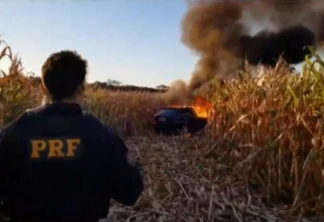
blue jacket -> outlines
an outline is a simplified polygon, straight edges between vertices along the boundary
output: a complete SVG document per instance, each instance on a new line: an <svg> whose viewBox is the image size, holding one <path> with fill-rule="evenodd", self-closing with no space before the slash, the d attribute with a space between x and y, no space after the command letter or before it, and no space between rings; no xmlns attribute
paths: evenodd
<svg viewBox="0 0 324 222"><path fill-rule="evenodd" d="M44 222L51 221L96 221L107 216L109 206L111 198L124 205L133 206L143 191L143 181L139 167L130 164L127 157L128 150L123 141L106 126L93 116L84 113L79 105L64 103L52 103L26 112L21 116L0 131L0 196L5 200L1 210L12 217L14 221L40 221Z"/></svg>

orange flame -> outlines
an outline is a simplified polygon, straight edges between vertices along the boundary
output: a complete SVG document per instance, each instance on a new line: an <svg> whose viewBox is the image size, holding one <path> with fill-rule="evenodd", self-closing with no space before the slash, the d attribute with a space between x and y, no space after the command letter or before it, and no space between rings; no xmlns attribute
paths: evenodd
<svg viewBox="0 0 324 222"><path fill-rule="evenodd" d="M213 109L213 105L210 103L204 98L200 96L196 96L192 104L191 105L181 106L172 106L175 107L189 107L193 108L197 116L201 118L209 118L210 114Z"/></svg>
<svg viewBox="0 0 324 222"><path fill-rule="evenodd" d="M193 104L191 106L195 111L198 117L204 118L208 118L211 111L212 111L213 107L214 106L205 99L205 98L199 96L195 98Z"/></svg>

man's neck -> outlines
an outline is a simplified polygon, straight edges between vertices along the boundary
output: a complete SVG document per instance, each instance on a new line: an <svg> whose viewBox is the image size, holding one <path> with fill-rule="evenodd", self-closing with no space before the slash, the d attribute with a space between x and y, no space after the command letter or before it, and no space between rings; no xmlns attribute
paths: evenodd
<svg viewBox="0 0 324 222"><path fill-rule="evenodd" d="M61 103L76 104L80 104L79 100L74 98L70 98L72 99L65 99L57 101L51 101L51 103Z"/></svg>

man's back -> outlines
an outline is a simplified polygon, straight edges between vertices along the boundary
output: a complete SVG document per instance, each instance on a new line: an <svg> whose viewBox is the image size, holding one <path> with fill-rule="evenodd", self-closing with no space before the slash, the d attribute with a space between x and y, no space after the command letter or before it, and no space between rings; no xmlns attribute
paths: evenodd
<svg viewBox="0 0 324 222"><path fill-rule="evenodd" d="M124 204L133 205L143 189L143 183L138 169L128 164L126 158L127 150L122 141L91 115L84 115L79 105L64 103L54 103L26 113L4 131L5 135L1 145L0 150L7 159L0 163L8 171L2 173L7 175L9 187L7 189L11 214L25 220L30 219L43 221L52 220L77 221L94 221L107 215L110 197Z"/></svg>

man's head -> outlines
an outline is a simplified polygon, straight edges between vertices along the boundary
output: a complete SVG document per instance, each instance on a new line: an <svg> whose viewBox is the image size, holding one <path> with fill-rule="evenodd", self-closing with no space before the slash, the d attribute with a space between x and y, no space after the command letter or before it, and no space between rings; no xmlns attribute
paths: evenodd
<svg viewBox="0 0 324 222"><path fill-rule="evenodd" d="M85 79L87 74L87 61L83 59L78 53L74 51L62 51L52 54L45 62L42 67L42 85L43 89L51 101L55 102L75 102L80 103L83 95Z"/></svg>

